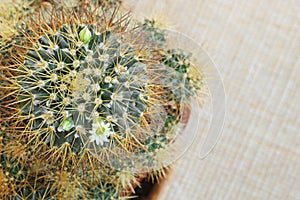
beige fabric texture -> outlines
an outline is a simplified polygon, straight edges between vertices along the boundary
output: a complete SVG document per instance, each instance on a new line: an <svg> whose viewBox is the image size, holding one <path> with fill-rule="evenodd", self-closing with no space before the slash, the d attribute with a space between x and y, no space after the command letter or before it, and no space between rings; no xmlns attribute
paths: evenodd
<svg viewBox="0 0 300 200"><path fill-rule="evenodd" d="M173 168L157 199L168 200L183 200L204 199L215 200L226 199L293 200L300 199L300 108L299 104L300 90L300 0L153 0L125 0L134 10L135 15L150 17L158 16L172 25L173 29L177 30L191 37L201 45L212 57L218 67L223 78L227 97L227 115L223 132L217 145L204 161L197 158L201 146L197 140L184 156L174 164Z"/></svg>

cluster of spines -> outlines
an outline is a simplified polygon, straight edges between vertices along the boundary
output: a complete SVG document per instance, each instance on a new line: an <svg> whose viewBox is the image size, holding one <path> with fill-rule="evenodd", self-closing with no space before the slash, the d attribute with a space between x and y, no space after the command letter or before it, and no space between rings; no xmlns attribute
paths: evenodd
<svg viewBox="0 0 300 200"><path fill-rule="evenodd" d="M1 182L0 191L1 191L0 195L1 199L19 200L28 199L45 199L49 200L68 199L119 199L120 193L123 189L130 186L128 185L122 185L121 181L119 181L119 173L111 170L99 167L94 169L76 167L75 169L73 165L66 166L62 170L60 161L52 165L44 162L44 161L37 158L32 158L32 155L29 149L24 149L24 146L15 139L6 127L1 125L0 148L0 184ZM98 171L98 174L94 174Z"/></svg>

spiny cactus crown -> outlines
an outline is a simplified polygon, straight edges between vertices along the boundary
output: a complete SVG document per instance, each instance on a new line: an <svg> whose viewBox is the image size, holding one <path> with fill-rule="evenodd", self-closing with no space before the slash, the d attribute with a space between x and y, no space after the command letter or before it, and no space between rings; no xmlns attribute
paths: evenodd
<svg viewBox="0 0 300 200"><path fill-rule="evenodd" d="M64 25L55 33L41 36L36 44L36 49L28 51L22 71L26 72L18 81L22 90L20 96L22 104L22 115L29 118L33 130L38 130L41 134L41 138L44 138L44 142L54 146L58 146L66 142L74 145L74 150L78 151L89 142L95 141L97 145L104 145L110 135L134 130L140 122L141 118L147 107L145 87L147 83L147 77L145 73L145 64L140 62L135 49L122 37L109 31L98 33L94 25Z"/></svg>

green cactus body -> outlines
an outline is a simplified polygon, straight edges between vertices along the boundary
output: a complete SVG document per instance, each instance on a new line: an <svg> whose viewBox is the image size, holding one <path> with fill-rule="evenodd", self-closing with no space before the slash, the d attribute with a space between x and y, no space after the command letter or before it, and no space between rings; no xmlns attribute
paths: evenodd
<svg viewBox="0 0 300 200"><path fill-rule="evenodd" d="M73 151L78 152L89 141L94 131L92 125L96 123L99 117L113 133L122 133L129 129L134 129L139 124L141 116L148 106L141 97L145 91L145 86L147 82L147 76L142 74L145 70L145 65L135 58L136 50L130 47L127 41L120 43L120 36L109 32L97 33L92 25L86 25L76 26L64 25L54 34L42 35L36 44L39 48L28 52L22 69L25 73L18 81L22 89L20 96L25 100L22 106L23 117L31 116L32 130L39 130L42 138L45 138L44 142L55 146L59 146L66 142L73 145ZM97 145L102 144L108 138L100 138L100 144L96 138Z"/></svg>

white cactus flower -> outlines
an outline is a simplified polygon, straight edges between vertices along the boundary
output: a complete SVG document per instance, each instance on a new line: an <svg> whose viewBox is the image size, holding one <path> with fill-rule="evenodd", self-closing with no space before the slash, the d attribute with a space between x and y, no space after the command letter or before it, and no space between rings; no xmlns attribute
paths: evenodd
<svg viewBox="0 0 300 200"><path fill-rule="evenodd" d="M92 125L92 130L88 132L92 135L89 136L90 142L96 142L97 145L103 145L105 141L106 142L110 142L109 141L108 137L114 133L110 128L110 124L106 123L99 117L97 117L94 121Z"/></svg>

